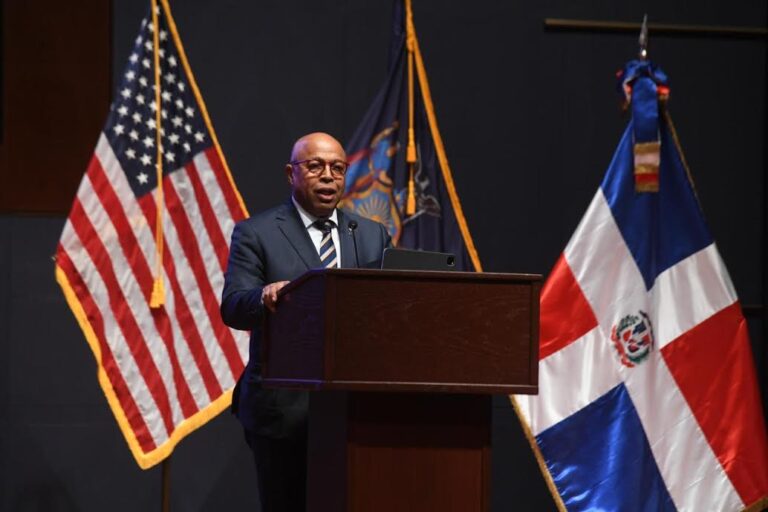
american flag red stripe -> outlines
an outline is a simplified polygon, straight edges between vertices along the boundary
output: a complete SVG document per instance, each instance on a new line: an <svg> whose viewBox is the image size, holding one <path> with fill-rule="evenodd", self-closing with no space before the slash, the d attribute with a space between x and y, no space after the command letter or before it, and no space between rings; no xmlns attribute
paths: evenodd
<svg viewBox="0 0 768 512"><path fill-rule="evenodd" d="M111 224L110 207L104 208L100 199L90 185L90 180L87 176L82 182L78 197L91 224L86 226L94 231L85 233L88 241L86 245L93 245L98 252L97 268L111 293L110 301L117 309L114 314L125 327L124 332L134 349L140 352L144 359L138 359L142 366L148 365L155 368L162 383L162 388L151 386L167 428L171 432L173 423L183 417L184 400L189 396L188 390L177 388L174 376L173 360L167 348L169 342L162 335L147 303L147 295L142 292L140 283L129 280L132 276L135 280L134 264L115 240L119 236L115 225ZM158 339L161 343L146 343L152 339ZM170 398L175 395L179 397L178 402ZM100 234L95 233L98 224ZM120 280L116 275L121 271ZM103 242L98 236L104 237Z"/></svg>
<svg viewBox="0 0 768 512"><path fill-rule="evenodd" d="M69 219L65 225L60 245L61 251L57 258L58 270L62 271L64 279L59 275L59 283L65 282L66 289L72 290L78 302L72 308L81 307L82 317L78 317L82 327L84 319L87 323L83 328L87 335L90 331L95 335L88 339L98 358L99 365L109 376L110 388L121 407L120 411L115 412L117 417L122 412L130 426L135 429L137 424L144 425L150 437L150 441L144 441L139 430L132 431L144 450L155 450L157 438L163 439L167 434L156 413L152 419L141 414L139 406L133 408L125 405L124 397L129 397L128 405L132 403L141 404L154 403L146 383L140 376L140 370L132 354L124 355L127 345L112 310L109 306L106 287L98 272L92 271L93 263L75 231L72 223ZM129 386L127 380L132 380L133 385ZM112 372L112 363L116 370Z"/></svg>
<svg viewBox="0 0 768 512"><path fill-rule="evenodd" d="M122 209L114 191L109 184L103 170L95 158L87 173L96 196L99 200L115 228L122 249L128 260L128 265L131 269L145 299L148 303L151 292L153 279L146 259L139 249L139 244ZM178 391L179 402L185 418L197 412L198 408L193 399L189 387L183 377L174 345L174 341L167 315L154 311L150 311L157 330L167 349L173 375L174 383Z"/></svg>
<svg viewBox="0 0 768 512"><path fill-rule="evenodd" d="M170 247L177 252L179 247L183 253L183 256L190 265L202 295L205 309L210 318L219 318L219 293L214 292L209 276L215 271L207 267L213 264L209 246L202 250L197 240L196 232L203 232L204 226L198 226L199 230L194 230L175 188L172 180L165 179L165 188L168 218L177 231L179 244L177 248ZM233 375L239 375L244 367L230 329L220 322L216 322L215 335L224 353ZM170 227L170 223L165 225Z"/></svg>
<svg viewBox="0 0 768 512"><path fill-rule="evenodd" d="M63 247L59 244L57 251L57 265L62 269L89 318L98 340L103 368L114 386L117 398L123 411L125 411L138 440L142 447L148 452L156 448L154 442L125 381L119 369L116 364L110 347L105 343L104 324L101 314L86 286Z"/></svg>
<svg viewBox="0 0 768 512"><path fill-rule="evenodd" d="M222 192L231 216L235 223L246 218L244 211L239 205L236 190L231 186L226 171L222 162L216 153L214 148L208 148L205 152L206 160L210 165L214 175Z"/></svg>
<svg viewBox="0 0 768 512"><path fill-rule="evenodd" d="M57 250L57 279L98 361L100 382L128 444L140 467L149 468L170 454L178 441L230 405L232 387L245 366L249 334L225 327L218 312L229 241L234 224L247 215L219 147L187 63L166 2L161 0L157 28L145 18L108 118L74 202ZM156 221L158 197L162 197L162 267L157 269ZM151 309L149 301L156 277L165 282L164 304ZM158 195L155 159L158 141L162 141L163 195ZM161 102L154 103L154 51L159 51ZM154 48L154 31L159 30L160 49ZM157 109L163 122L156 126Z"/></svg>
<svg viewBox="0 0 768 512"><path fill-rule="evenodd" d="M95 228L87 217L80 200L76 198L69 218L74 229L93 262L96 271L105 283L109 307L112 311L129 349L137 363L142 376L150 391L168 433L173 430L173 421L171 417L171 407L168 390L158 368L149 351L147 341L140 328L135 315L120 285L106 247L100 238Z"/></svg>
<svg viewBox="0 0 768 512"><path fill-rule="evenodd" d="M202 182L199 176L198 171L193 162L186 165L186 171L193 189L202 217L206 230L211 240L211 245L215 250L222 272L226 271L227 260L228 256L227 243L216 219L216 215L211 205Z"/></svg>
<svg viewBox="0 0 768 512"><path fill-rule="evenodd" d="M210 360L207 356L204 344L193 315L184 295L181 290L176 274L175 266L172 258L166 250L164 254L164 264L173 299L176 305L175 311L176 321L181 331L181 337L188 343L191 355L200 374L209 399L214 400L222 394L222 387L217 379Z"/></svg>
<svg viewBox="0 0 768 512"><path fill-rule="evenodd" d="M215 330L219 325L223 326L218 317L211 317L211 302L219 300L209 291L200 287L200 270L196 272L193 263L187 259L181 246L183 235L179 236L169 216L168 210L165 210L166 223L165 228L164 258L167 273L169 265L180 266L180 276L174 267L174 280L180 291L180 297L182 301L187 301L195 312L195 323L201 334L201 339L206 341L206 357L214 364L222 359L226 360L232 372L232 378L224 382L208 383L214 385L220 384L223 388L231 385L242 370L242 366L233 368L225 356L222 344L222 329ZM150 224L154 223L156 209L153 202L141 200L139 204ZM232 335L225 326L223 330L228 336ZM187 237L195 235L192 233L186 233Z"/></svg>
<svg viewBox="0 0 768 512"><path fill-rule="evenodd" d="M206 389L214 392L216 397L221 394L221 386L216 382L209 380L205 366L210 367L210 362L206 364L207 358L199 355L199 352L192 348L195 344L194 338L182 333L189 332L196 327L191 314L185 319L177 317L186 308L187 301L176 277L175 267L166 239L164 245L164 258L165 278L173 293L166 296L169 302L176 301L180 308L175 310L176 322L170 322L171 328L176 333L173 337L180 342L179 351L185 350L184 339L191 344L187 349L193 351L190 355L198 364L199 374L192 369L189 371L192 385L196 385L200 377L204 379ZM154 248L153 235L149 229L148 225L154 225L154 205L152 204L148 212L143 212L136 201L131 200L130 188L123 178L123 173L105 141L96 149L99 155L107 163L105 167L111 170L105 174L116 191L115 199L121 200L122 206L126 216L134 219L147 218L148 220L137 240L137 246L144 246L145 260L153 255ZM146 285L144 289L144 297L149 297L152 278L147 268L147 275L139 280ZM200 396L195 398L198 404L206 404L211 397L204 397ZM175 311L168 303L165 309L169 311ZM191 364L183 364L184 368L189 368Z"/></svg>

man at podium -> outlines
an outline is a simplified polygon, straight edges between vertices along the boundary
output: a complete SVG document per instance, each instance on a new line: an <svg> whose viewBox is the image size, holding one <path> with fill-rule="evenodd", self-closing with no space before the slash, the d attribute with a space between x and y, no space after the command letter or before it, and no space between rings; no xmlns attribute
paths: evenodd
<svg viewBox="0 0 768 512"><path fill-rule="evenodd" d="M282 287L308 270L319 268L379 267L383 250L392 243L383 225L336 208L345 189L345 178L348 165L345 152L337 140L326 133L311 133L297 140L284 171L291 189L290 200L236 224L232 236L229 259L222 296L221 314L225 323L233 328L251 331L249 361L235 388L231 408L242 424L257 467L259 492L263 511L305 511L305 501L308 394L303 391L265 389L261 386L260 357L261 322L265 311L280 307L278 293Z"/></svg>

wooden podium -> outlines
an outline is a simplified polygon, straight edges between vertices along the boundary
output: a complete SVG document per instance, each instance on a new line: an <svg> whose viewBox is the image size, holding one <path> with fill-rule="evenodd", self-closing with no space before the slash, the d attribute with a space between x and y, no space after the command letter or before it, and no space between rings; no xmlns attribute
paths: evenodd
<svg viewBox="0 0 768 512"><path fill-rule="evenodd" d="M265 386L311 389L308 461L307 509L311 511L485 511L489 510L491 394L537 394L539 296L541 275L336 269L310 271L283 288L277 312L266 316L262 348L262 375Z"/></svg>

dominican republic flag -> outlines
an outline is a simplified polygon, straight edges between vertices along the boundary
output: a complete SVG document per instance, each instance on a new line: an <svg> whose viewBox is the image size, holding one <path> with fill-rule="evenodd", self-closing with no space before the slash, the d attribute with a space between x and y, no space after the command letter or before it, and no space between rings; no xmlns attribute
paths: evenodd
<svg viewBox="0 0 768 512"><path fill-rule="evenodd" d="M67 219L56 251L56 277L96 359L98 380L127 443L139 466L146 469L167 458L180 440L230 406L233 387L247 360L248 334L225 327L218 311L229 250L228 243L235 223L248 215L228 168L188 62L166 0L152 1L150 12L141 24L109 113Z"/></svg>
<svg viewBox="0 0 768 512"><path fill-rule="evenodd" d="M625 68L621 82L632 108L632 117L601 185L541 292L539 396L516 396L517 409L558 505L569 510L642 511L692 510L703 511L759 510L768 503L768 443L746 324L732 283L708 230L665 109L666 77L648 61L633 61Z"/></svg>

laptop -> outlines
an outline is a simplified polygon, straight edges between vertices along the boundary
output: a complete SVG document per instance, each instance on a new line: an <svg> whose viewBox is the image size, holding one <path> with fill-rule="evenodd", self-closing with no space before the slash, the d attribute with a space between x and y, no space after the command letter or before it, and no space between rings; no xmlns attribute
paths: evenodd
<svg viewBox="0 0 768 512"><path fill-rule="evenodd" d="M428 251L387 248L383 254L381 268L389 270L416 270L439 271L456 271L455 256L449 253L432 252Z"/></svg>

